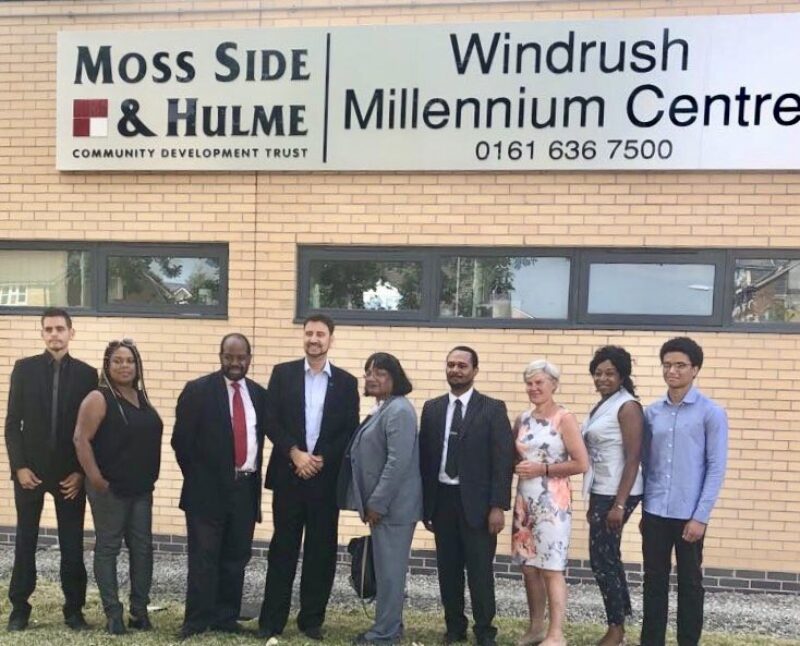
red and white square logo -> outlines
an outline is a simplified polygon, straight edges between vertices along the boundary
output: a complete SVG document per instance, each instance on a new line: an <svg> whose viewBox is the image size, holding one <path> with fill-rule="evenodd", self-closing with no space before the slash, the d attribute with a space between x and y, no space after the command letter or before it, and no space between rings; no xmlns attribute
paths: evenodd
<svg viewBox="0 0 800 646"><path fill-rule="evenodd" d="M108 134L108 100L104 99L75 99L73 102L73 136L78 137L106 137Z"/></svg>

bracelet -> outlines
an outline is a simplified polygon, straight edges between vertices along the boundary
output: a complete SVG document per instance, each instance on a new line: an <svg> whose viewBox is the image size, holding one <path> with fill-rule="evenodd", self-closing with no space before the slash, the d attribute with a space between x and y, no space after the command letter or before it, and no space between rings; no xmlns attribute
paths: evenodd
<svg viewBox="0 0 800 646"><path fill-rule="evenodd" d="M624 511L625 509L624 505L617 503L616 504L615 502L614 507L620 510Z"/></svg>
<svg viewBox="0 0 800 646"><path fill-rule="evenodd" d="M545 464L545 477L549 477L549 464Z"/></svg>

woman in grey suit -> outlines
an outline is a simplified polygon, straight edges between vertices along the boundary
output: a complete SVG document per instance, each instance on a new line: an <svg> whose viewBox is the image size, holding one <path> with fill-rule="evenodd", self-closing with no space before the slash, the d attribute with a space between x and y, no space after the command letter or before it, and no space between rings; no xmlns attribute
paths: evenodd
<svg viewBox="0 0 800 646"><path fill-rule="evenodd" d="M341 508L358 511L362 521L370 525L377 587L375 622L370 629L356 637L355 644L395 644L403 637L402 615L409 553L416 523L422 516L422 489L419 468L419 453L416 412L405 396L413 389L397 358L390 354L381 352L370 355L365 364L365 395L375 397L376 405L354 434L345 456L340 474L338 491Z"/></svg>

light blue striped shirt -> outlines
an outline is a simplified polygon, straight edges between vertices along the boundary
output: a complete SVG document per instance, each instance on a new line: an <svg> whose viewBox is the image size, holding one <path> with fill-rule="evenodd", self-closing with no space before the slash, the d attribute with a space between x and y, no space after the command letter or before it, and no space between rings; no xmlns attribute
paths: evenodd
<svg viewBox="0 0 800 646"><path fill-rule="evenodd" d="M727 456L728 423L725 410L693 386L679 404L673 404L666 395L648 406L645 412L645 427L642 463L645 482L643 507L646 512L665 518L693 519L707 524L723 482Z"/></svg>

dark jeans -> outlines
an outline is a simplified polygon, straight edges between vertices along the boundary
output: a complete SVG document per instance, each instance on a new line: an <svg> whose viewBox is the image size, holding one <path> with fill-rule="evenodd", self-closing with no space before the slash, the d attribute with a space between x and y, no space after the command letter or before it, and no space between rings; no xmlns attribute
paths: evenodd
<svg viewBox="0 0 800 646"><path fill-rule="evenodd" d="M17 521L14 562L9 589L9 598L14 612L28 617L32 608L28 601L36 586L36 552L41 514L45 493L49 493L54 497L61 560L60 565L60 580L65 599L63 610L65 617L80 611L85 604L87 576L83 558L83 536L85 505L85 494L82 490L75 499L65 500L56 483L49 486L43 483L34 490L24 490L14 479L14 490Z"/></svg>
<svg viewBox="0 0 800 646"><path fill-rule="evenodd" d="M678 586L677 639L679 646L695 646L699 643L703 624L704 589L702 583L702 562L703 538L693 544L682 540L682 532L687 520L666 518L644 512L642 523L642 542L644 566L643 619L641 635L641 646L664 646L668 615L669 576L671 568L671 555L674 547L676 556Z"/></svg>
<svg viewBox="0 0 800 646"><path fill-rule="evenodd" d="M300 589L300 608L297 618L297 624L301 631L322 626L336 571L337 537L339 511L335 499L332 495L321 498L309 498L304 493L295 491L292 486L273 492L272 504L274 532L269 546L268 561L264 598L259 619L259 626L263 630L280 634L286 625L290 609L292 590L302 538L303 544L303 558Z"/></svg>
<svg viewBox="0 0 800 646"><path fill-rule="evenodd" d="M464 593L465 573L470 592L474 624L473 631L478 641L495 638L497 630L493 623L496 610L493 561L496 549L497 537L489 533L487 525L475 528L469 525L464 515L459 486L440 484L437 491L436 507L433 518L440 591L444 610L447 633L454 636L466 633L467 624Z"/></svg>
<svg viewBox="0 0 800 646"><path fill-rule="evenodd" d="M606 524L606 517L614 504L615 496L595 494L591 494L588 516L590 527L589 550L592 570L604 601L608 625L624 625L626 616L631 615L631 604L625 572L621 556L620 546L622 533L609 530ZM625 524L641 499L641 496L630 496L626 501L623 520Z"/></svg>
<svg viewBox="0 0 800 646"><path fill-rule="evenodd" d="M129 555L130 601L130 614L136 616L146 615L152 581L153 559L152 530L152 493L131 497L118 497L110 491L101 494L88 486L87 491L93 516L96 536L94 560L94 573L106 617L121 617L123 610L119 597L117 570L117 559L124 539Z"/></svg>

